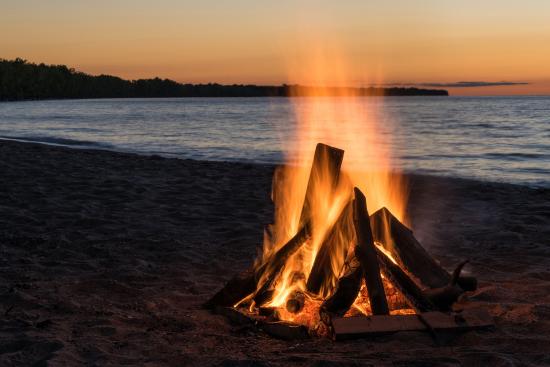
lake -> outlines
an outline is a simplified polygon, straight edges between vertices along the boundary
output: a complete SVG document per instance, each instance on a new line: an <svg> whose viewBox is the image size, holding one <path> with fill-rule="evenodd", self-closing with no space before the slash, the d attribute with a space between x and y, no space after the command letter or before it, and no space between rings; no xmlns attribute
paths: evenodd
<svg viewBox="0 0 550 367"><path fill-rule="evenodd" d="M308 97L295 100L287 98L165 98L161 99L115 99L0 102L0 136L4 138L55 144L77 148L94 148L204 160L242 161L266 163L280 163L284 160L283 143L292 142L296 116L295 109L308 108ZM391 141L395 167L405 171L513 183L524 185L550 187L550 97L364 97L357 102L374 111L371 117L379 125L381 138L388 137Z"/></svg>

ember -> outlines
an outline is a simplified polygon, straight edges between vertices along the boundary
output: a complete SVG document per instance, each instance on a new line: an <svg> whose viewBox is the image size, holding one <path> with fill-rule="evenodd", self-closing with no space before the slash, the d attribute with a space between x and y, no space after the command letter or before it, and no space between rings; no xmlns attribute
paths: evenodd
<svg viewBox="0 0 550 367"><path fill-rule="evenodd" d="M291 326L292 334L301 326L300 336L305 329L310 335L327 336L338 338L405 329L430 329L429 320L435 320L449 329L456 318L435 311L449 311L464 291L473 290L476 286L476 278L459 276L465 261L451 275L431 257L414 237L412 232L384 206L369 217L366 197L360 189L352 186L349 176L340 170L345 151L323 144L317 144L301 209L292 219L283 195L293 178L280 171L276 172L273 189L276 208L276 222L270 226L262 255L250 269L236 276L205 305L212 308L226 307L257 323L266 331L276 330L275 335L286 337L282 331ZM373 323L359 323L350 328L341 320L357 316L370 318L374 315L386 316ZM488 326L490 320L477 317L462 318L460 326ZM402 315L399 322L381 326L392 315ZM411 315L411 322L404 315Z"/></svg>

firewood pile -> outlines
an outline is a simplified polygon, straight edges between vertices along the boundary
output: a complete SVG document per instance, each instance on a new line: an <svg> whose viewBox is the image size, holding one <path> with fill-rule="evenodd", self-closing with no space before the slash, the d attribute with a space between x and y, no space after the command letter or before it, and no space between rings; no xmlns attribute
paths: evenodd
<svg viewBox="0 0 550 367"><path fill-rule="evenodd" d="M305 338L314 335L328 336L336 340L389 333L406 330L426 331L435 336L440 331L461 331L492 326L492 320L484 309L457 310L452 307L464 292L476 290L477 278L460 274L467 261L460 263L450 274L421 245L410 230L384 207L369 216L365 194L357 186L349 194L350 198L322 242L307 278L302 280L306 288L289 295L283 307L269 307L281 274L287 263L311 237L311 215L313 194L321 176L334 190L338 184L344 151L324 144L317 144L299 222L299 229L287 242L261 261L235 276L206 303L205 307L222 314L237 323L250 323L275 336L288 339ZM330 262L336 247L346 260L339 272L334 272ZM322 286L332 280L336 285L327 295L321 292ZM354 305L360 299L365 308L360 313ZM296 320L309 319L305 324ZM337 243L351 244L343 247ZM281 317L282 313L293 317Z"/></svg>

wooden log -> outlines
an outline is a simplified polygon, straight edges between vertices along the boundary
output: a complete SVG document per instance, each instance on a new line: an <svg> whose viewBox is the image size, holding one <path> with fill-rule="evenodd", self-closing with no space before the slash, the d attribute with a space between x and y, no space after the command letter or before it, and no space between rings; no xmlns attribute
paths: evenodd
<svg viewBox="0 0 550 367"><path fill-rule="evenodd" d="M336 340L340 340L393 333L401 331L430 331L465 332L465 331L488 328L494 326L494 321L485 309L472 309L458 313L448 314L436 311L423 313L420 315L381 315L334 318L332 320L333 335Z"/></svg>
<svg viewBox="0 0 550 367"><path fill-rule="evenodd" d="M256 284L260 286L255 293L254 300L258 306L261 306L271 299L270 294L273 284L283 269L286 262L310 237L310 232L309 221L299 232L276 252L265 261L255 272Z"/></svg>
<svg viewBox="0 0 550 367"><path fill-rule="evenodd" d="M259 289L254 297L255 301L259 301L266 302L267 300L264 295L269 291L282 271L287 260L291 256L306 242L310 235L311 215L312 203L319 184L329 184L333 192L337 185L344 151L321 143L318 143L316 147L301 214L300 217L300 231L286 244L274 254L267 259L256 271L255 275L258 282L261 282Z"/></svg>
<svg viewBox="0 0 550 367"><path fill-rule="evenodd" d="M452 306L464 292L462 288L457 285L461 270L468 261L463 261L465 262L460 263L453 272L452 277L449 284L443 287L425 290L424 293L429 300L440 310L447 311L445 310L450 310Z"/></svg>
<svg viewBox="0 0 550 367"><path fill-rule="evenodd" d="M354 202L354 219L357 242L355 249L355 254L363 269L365 282L368 292L372 312L376 315L390 314L381 277L376 250L371 231L365 195L357 188L354 188L355 199Z"/></svg>
<svg viewBox="0 0 550 367"><path fill-rule="evenodd" d="M202 306L206 308L211 309L217 306L227 307L231 307L252 293L256 290L256 281L254 277L254 273L252 269L247 270L237 274L219 291Z"/></svg>
<svg viewBox="0 0 550 367"><path fill-rule="evenodd" d="M354 256L353 256L349 263L350 263L348 272L344 276L339 279L337 287L334 293L323 302L320 309L322 314L329 314L329 316L344 316L356 299L360 289L363 276L363 270L360 264Z"/></svg>
<svg viewBox="0 0 550 367"><path fill-rule="evenodd" d="M295 314L300 312L303 308L305 303L305 295L301 292L295 291L289 298L286 303L286 308L288 312L293 313Z"/></svg>
<svg viewBox="0 0 550 367"><path fill-rule="evenodd" d="M310 214L313 197L317 186L321 180L327 180L334 188L337 184L344 151L324 144L317 144L300 219L300 228L296 235L292 238L276 252L270 256L260 265L236 276L221 290L204 305L209 308L216 306L231 306L255 291L255 298L262 294L265 302L265 296L282 270L286 262L310 237Z"/></svg>
<svg viewBox="0 0 550 367"><path fill-rule="evenodd" d="M399 265L396 264L378 248L376 248L377 257L381 268L384 275L389 279L393 286L399 290L411 304L417 312L423 312L435 310L435 306L431 302L424 294L420 288Z"/></svg>
<svg viewBox="0 0 550 367"><path fill-rule="evenodd" d="M332 283L336 283L338 274L335 273L331 264L334 256L338 256L342 259L345 259L350 244L353 240L355 236L353 224L353 203L352 201L344 207L339 217L334 224L332 228L321 245L316 257L306 284L307 290L311 293L316 294L320 294L323 285L328 285ZM333 289L325 288L325 293L329 293Z"/></svg>
<svg viewBox="0 0 550 367"><path fill-rule="evenodd" d="M414 236L412 231L403 224L386 208L381 208L370 217L371 224L374 240L383 245L385 249L391 253L394 258L412 274L414 274L427 288L438 288L446 286L451 281L451 276L421 245ZM465 277L462 281L459 277L458 284L465 290L474 290L477 285L475 278L469 277Z"/></svg>
<svg viewBox="0 0 550 367"><path fill-rule="evenodd" d="M329 185L334 189L337 185L344 153L343 150L326 145L327 144L318 143L316 147L305 196L300 219L300 225L305 225L311 218L311 213L314 197L318 189L318 185Z"/></svg>
<svg viewBox="0 0 550 367"><path fill-rule="evenodd" d="M218 307L213 310L217 313L224 316L231 322L239 326L248 325L252 326L254 325L259 329L274 337L286 340L298 340L310 338L307 328L301 325L298 325L283 321L268 321L261 317L258 317L244 312L232 307Z"/></svg>
<svg viewBox="0 0 550 367"><path fill-rule="evenodd" d="M225 286L202 306L210 309L216 306L230 307L254 292L254 298L260 297L261 302L256 302L261 305L270 299L269 295L270 287L287 259L298 250L303 243L309 238L309 225L304 227L292 238L265 262L258 269L251 268L234 276ZM262 286L258 291L258 282L263 275L264 282Z"/></svg>

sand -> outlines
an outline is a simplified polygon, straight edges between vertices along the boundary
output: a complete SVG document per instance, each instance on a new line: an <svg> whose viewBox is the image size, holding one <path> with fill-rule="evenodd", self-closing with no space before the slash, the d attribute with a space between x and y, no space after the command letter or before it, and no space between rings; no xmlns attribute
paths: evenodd
<svg viewBox="0 0 550 367"><path fill-rule="evenodd" d="M0 147L0 366L62 365L177 365L268 366L274 365L325 366L387 365L392 366L469 366L550 365L550 190L438 177L410 176L411 196L409 207L415 235L448 270L465 258L472 259L466 270L479 277L480 287L463 302L484 303L496 320L495 330L464 333L438 347L427 333L409 333L337 343L324 339L291 342L274 339L253 328L233 325L199 307L236 272L250 265L262 240L262 225L271 221L272 209L269 196L273 166L168 159L102 151L83 150L3 141Z"/></svg>

